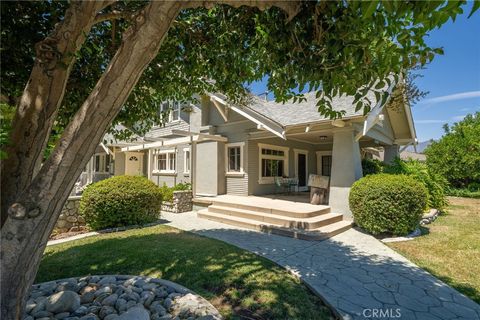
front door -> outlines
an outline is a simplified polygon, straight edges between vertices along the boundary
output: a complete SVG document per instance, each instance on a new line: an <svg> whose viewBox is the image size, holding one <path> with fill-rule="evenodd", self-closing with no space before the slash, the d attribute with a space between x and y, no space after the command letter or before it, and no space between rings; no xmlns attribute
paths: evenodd
<svg viewBox="0 0 480 320"><path fill-rule="evenodd" d="M143 175L143 153L133 152L127 152L126 155L125 171L125 175L132 175L134 176Z"/></svg>
<svg viewBox="0 0 480 320"><path fill-rule="evenodd" d="M300 191L304 191L308 190L307 181L307 154L305 153L297 153L297 170L296 175L298 179L298 190Z"/></svg>

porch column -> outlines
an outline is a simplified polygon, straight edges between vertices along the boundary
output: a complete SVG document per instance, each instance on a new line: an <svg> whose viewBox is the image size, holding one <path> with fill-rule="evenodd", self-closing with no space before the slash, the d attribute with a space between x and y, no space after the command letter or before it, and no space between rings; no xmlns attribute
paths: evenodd
<svg viewBox="0 0 480 320"><path fill-rule="evenodd" d="M399 145L394 144L392 145L384 146L384 161L387 165L388 164L392 163L395 158L399 157Z"/></svg>
<svg viewBox="0 0 480 320"><path fill-rule="evenodd" d="M332 212L338 213L342 213L346 219L353 219L349 207L348 198L351 185L362 176L361 158L359 144L355 137L353 128L340 128L333 131L333 139L332 162L330 188L329 202Z"/></svg>

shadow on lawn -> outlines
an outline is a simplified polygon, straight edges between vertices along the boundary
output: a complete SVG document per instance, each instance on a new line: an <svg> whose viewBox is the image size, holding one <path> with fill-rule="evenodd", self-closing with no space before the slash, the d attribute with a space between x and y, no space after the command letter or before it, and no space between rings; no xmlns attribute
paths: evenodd
<svg viewBox="0 0 480 320"><path fill-rule="evenodd" d="M328 319L331 315L329 309L323 305L319 299L293 277L286 276L286 272L269 261L225 243L186 232L179 231L161 226L109 234L51 247L45 252L36 281L40 282L68 277L96 274L119 274L146 275L171 280L187 287L208 299L224 314L247 319L270 319L289 318Z"/></svg>
<svg viewBox="0 0 480 320"><path fill-rule="evenodd" d="M268 261L224 242L232 243L239 247L253 252L287 268L298 276L330 306L342 315L348 315L362 319L364 309L381 308L400 308L404 319L415 319L414 311L429 312L427 301L434 306L441 306L441 299L451 300L453 294L459 303L480 313L479 306L421 269L406 261L390 258L384 255L366 255L357 248L331 238L320 242L311 242L244 230L231 229L195 230L198 235L159 226L128 233L111 234L102 238L90 238L75 245L53 247L44 257L37 280L41 281L90 274L137 274L154 276L177 282L208 298L220 310L233 310L233 316L249 319L327 319L330 315L319 299L302 289L294 278L286 276L283 270ZM357 232L358 242L369 241L369 236ZM210 238L226 241L220 243Z"/></svg>

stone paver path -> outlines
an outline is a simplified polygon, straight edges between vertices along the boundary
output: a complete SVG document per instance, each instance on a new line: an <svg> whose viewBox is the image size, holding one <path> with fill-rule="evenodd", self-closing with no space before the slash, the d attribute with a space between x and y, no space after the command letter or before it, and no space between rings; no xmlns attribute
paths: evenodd
<svg viewBox="0 0 480 320"><path fill-rule="evenodd" d="M194 212L180 214L164 213L162 217L167 221L167 225L224 241L269 259L290 270L299 277L316 292L345 319L399 319L403 320L456 319L474 320L480 318L480 306L471 300L423 270L373 237L352 229L325 241L313 242L266 234L197 218Z"/></svg>

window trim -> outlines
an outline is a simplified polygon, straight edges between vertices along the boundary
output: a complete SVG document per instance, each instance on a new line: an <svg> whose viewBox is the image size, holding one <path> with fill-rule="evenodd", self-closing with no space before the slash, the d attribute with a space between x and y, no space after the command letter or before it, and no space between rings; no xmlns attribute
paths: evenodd
<svg viewBox="0 0 480 320"><path fill-rule="evenodd" d="M316 151L317 163L317 175L322 175L322 156L332 156L332 151ZM333 156L332 158L332 166L333 164Z"/></svg>
<svg viewBox="0 0 480 320"><path fill-rule="evenodd" d="M245 173L244 168L244 150L245 142L238 142L236 143L231 143L225 144L225 171L227 178L228 176L233 177L238 176L243 177ZM229 171L229 158L228 149L230 148L234 148L236 147L240 147L240 171Z"/></svg>
<svg viewBox="0 0 480 320"><path fill-rule="evenodd" d="M258 152L259 160L258 166L259 170L258 173L259 177L258 182L260 184L274 184L274 177L262 177L262 159L283 160L284 162L284 175L289 177L289 152L290 148L288 147L273 145L268 144L258 143ZM268 149L280 151L284 151L284 156L266 155L262 154L262 149Z"/></svg>
<svg viewBox="0 0 480 320"><path fill-rule="evenodd" d="M176 174L177 172L176 167L177 169L178 163L177 149L170 149L160 150L158 149L153 151L153 165L154 169L152 171L153 174ZM166 170L159 170L158 167L158 155L160 155L161 154L166 154ZM175 155L175 169L172 170L170 167L170 162L172 153L173 154Z"/></svg>
<svg viewBox="0 0 480 320"><path fill-rule="evenodd" d="M102 174L110 174L111 172L110 170L106 171L106 166L107 162L106 161L107 157L109 157L109 167L112 168L113 158L111 155L104 153L96 153L93 155L93 159L92 172ZM97 157L98 156L99 158L99 167L100 171L96 171Z"/></svg>
<svg viewBox="0 0 480 320"><path fill-rule="evenodd" d="M191 162L192 164L191 157L191 150L189 147L185 147L184 149L183 147L183 171L184 175L189 175L191 171ZM189 161L187 161L187 155L186 157L187 151L189 154ZM187 162L188 164L188 171L187 168Z"/></svg>
<svg viewBox="0 0 480 320"><path fill-rule="evenodd" d="M162 108L164 104L167 104L169 108L169 113L165 123L166 124L178 123L181 119L181 115L182 105L180 101L168 100L164 101L162 101L159 105L159 112L163 113L165 111ZM173 119L174 108L178 108L178 119Z"/></svg>

